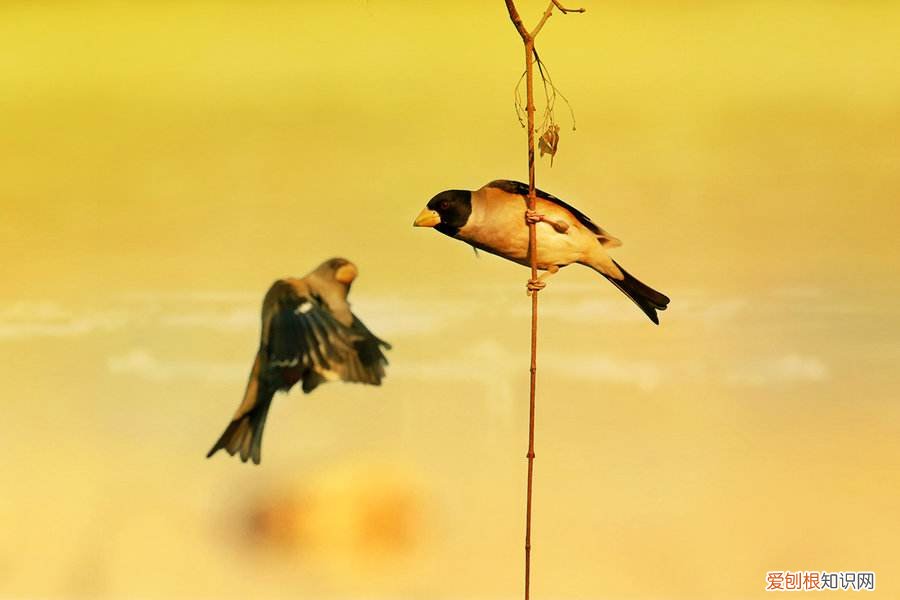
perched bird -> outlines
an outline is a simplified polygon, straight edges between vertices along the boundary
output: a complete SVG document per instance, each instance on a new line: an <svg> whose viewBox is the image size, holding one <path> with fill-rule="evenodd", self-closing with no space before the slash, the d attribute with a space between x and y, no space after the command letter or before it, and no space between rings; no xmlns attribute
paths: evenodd
<svg viewBox="0 0 900 600"><path fill-rule="evenodd" d="M620 246L621 242L596 224L583 213L556 197L537 189L535 211L528 210L526 199L529 189L525 183L497 179L474 191L462 190L446 190L433 197L415 220L414 226L431 227L446 235L463 241L478 249L486 251L528 267L529 223L536 223L537 267L547 272L539 278L528 282L529 293L545 287L547 278L569 264L578 263L596 270L623 292L655 323L659 323L656 310L666 310L670 298L635 279L608 255L607 249Z"/></svg>
<svg viewBox="0 0 900 600"><path fill-rule="evenodd" d="M388 362L381 348L390 349L390 345L372 334L351 311L347 298L351 285L358 273L354 264L343 258L334 258L325 262L301 279L287 278L276 281L267 292L263 302L260 346L253 365L243 400L223 434L209 452L207 458L222 448L232 455L239 452L242 462L251 459L258 465L261 458L261 441L267 413L276 391L287 391L299 381L305 394L324 382L338 379L380 386Z"/></svg>

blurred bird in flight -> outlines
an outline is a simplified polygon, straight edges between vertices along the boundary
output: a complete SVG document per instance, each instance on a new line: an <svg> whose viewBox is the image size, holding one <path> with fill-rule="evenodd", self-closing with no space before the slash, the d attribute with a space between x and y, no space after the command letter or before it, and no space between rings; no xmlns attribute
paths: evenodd
<svg viewBox="0 0 900 600"><path fill-rule="evenodd" d="M537 189L535 211L528 210L526 200L529 190L528 185L517 181L495 180L475 191L461 190L446 190L433 197L415 220L414 226L431 227L446 235L463 241L474 247L529 267L529 223L536 223L537 268L546 271L540 278L528 282L529 293L545 287L547 278L569 264L578 263L596 270L628 296L654 323L659 324L657 311L666 309L670 298L634 278L609 256L607 249L621 246L621 241L597 225L586 215L553 195Z"/></svg>
<svg viewBox="0 0 900 600"><path fill-rule="evenodd" d="M261 339L242 403L222 435L206 456L210 457L222 448L232 455L239 453L242 461L260 462L262 436L268 410L276 391L287 391L299 381L305 394L324 382L334 380L380 385L388 362L381 348L390 349L390 345L372 334L351 311L347 298L351 285L358 273L354 264L343 258L334 258L325 262L301 279L287 278L276 281L268 291L263 301Z"/></svg>

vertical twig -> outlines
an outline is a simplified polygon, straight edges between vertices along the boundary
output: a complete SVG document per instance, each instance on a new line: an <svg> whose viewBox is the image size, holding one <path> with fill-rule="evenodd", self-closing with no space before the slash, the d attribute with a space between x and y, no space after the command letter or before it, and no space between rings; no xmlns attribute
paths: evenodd
<svg viewBox="0 0 900 600"><path fill-rule="evenodd" d="M504 0L511 20L524 43L526 71L526 110L527 114L529 190L527 198L527 206L532 212L536 209L535 180L534 103L533 72L534 40L552 14L554 7L558 9L564 14L571 12L584 12L584 9L568 9L563 7L559 0L552 0L543 14L537 26L530 33L526 28L516 8L513 0ZM531 295L531 332L529 422L529 436L527 457L528 463L527 471L524 594L525 600L530 599L532 505L534 448L537 359L538 291L534 290ZM529 223L529 258L532 280L537 279L537 260L536 223Z"/></svg>
<svg viewBox="0 0 900 600"><path fill-rule="evenodd" d="M530 378L529 413L529 436L527 458L526 525L525 544L525 579L524 590L525 600L530 599L530 563L531 541L533 473L533 464L535 456L534 446L537 355L538 297L538 290L533 290L531 297ZM534 132L534 116L535 110L533 94L533 37L525 42L526 76L526 83L528 142L529 191L527 202L530 210L536 210L534 159L535 155ZM537 260L536 223L529 223L529 258L532 280L537 279Z"/></svg>

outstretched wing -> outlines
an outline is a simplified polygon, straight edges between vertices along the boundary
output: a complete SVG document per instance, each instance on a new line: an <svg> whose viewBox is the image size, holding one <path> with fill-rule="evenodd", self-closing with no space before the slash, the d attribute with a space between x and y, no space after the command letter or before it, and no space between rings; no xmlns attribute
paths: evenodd
<svg viewBox="0 0 900 600"><path fill-rule="evenodd" d="M387 360L381 350L390 346L376 337L355 317L349 327L337 320L325 302L301 281L290 282L281 280L272 285L264 304L262 350L266 358L263 377L272 382L280 389L288 389L296 382L302 380L303 391L308 392L324 381L336 379L378 385L385 374L384 370Z"/></svg>
<svg viewBox="0 0 900 600"><path fill-rule="evenodd" d="M570 212L575 219L596 235L604 247L616 247L621 245L621 241L596 224L586 215L574 207L555 196L539 189L535 189L536 197L546 200L559 206ZM522 182L510 180L496 180L489 183L484 187L499 189L508 193L527 197L529 190L528 184Z"/></svg>

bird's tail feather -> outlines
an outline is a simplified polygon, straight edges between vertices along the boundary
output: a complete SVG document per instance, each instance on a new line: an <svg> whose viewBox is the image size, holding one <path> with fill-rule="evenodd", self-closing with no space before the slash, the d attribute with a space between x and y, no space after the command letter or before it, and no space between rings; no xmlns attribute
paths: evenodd
<svg viewBox="0 0 900 600"><path fill-rule="evenodd" d="M219 439L207 454L207 459L222 448L232 456L239 452L241 460L245 463L249 458L256 464L260 464L261 456L261 442L267 415L275 391L256 379L258 363L258 358L242 404L237 414L229 424ZM243 410L246 405L250 410Z"/></svg>
<svg viewBox="0 0 900 600"><path fill-rule="evenodd" d="M262 436L271 400L271 393L268 398L258 403L254 409L229 423L221 437L207 454L207 459L220 449L226 450L231 456L239 452L241 460L245 463L249 458L256 464L260 464L261 456L261 446Z"/></svg>
<svg viewBox="0 0 900 600"><path fill-rule="evenodd" d="M651 288L631 275L617 263L613 262L625 277L620 281L606 274L604 276L631 299L655 324L659 325L657 310L665 310L670 300L667 296Z"/></svg>

